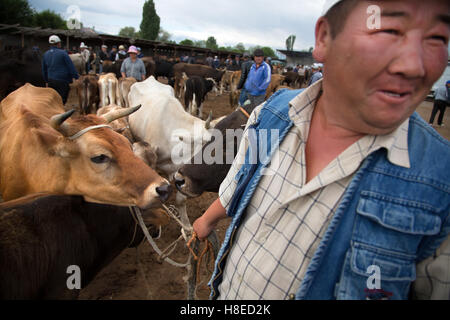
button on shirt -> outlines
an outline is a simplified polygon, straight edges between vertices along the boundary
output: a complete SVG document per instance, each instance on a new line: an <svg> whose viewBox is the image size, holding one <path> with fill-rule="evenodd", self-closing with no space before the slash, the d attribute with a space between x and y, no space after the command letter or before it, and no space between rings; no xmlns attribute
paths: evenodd
<svg viewBox="0 0 450 320"><path fill-rule="evenodd" d="M240 227L236 231L224 270L223 279L219 287L220 294L219 299L290 299L298 290L307 268L348 185L365 158L380 148L387 148L389 161L399 166L410 167L407 140L409 120L407 120L393 133L383 136L365 136L345 150L312 180L306 183L305 144L307 140L313 111L322 88L322 81L320 80L291 101L289 116L294 123L272 159L268 173L262 177L250 202ZM248 145L246 129L243 136L238 154L227 176L220 187L219 196L221 203L227 211L236 187L235 177L243 162ZM252 114L246 126L255 122L262 106L259 106Z"/></svg>

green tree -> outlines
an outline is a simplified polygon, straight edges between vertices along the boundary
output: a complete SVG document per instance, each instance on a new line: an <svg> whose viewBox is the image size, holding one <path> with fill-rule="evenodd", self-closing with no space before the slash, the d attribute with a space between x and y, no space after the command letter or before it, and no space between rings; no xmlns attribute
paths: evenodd
<svg viewBox="0 0 450 320"><path fill-rule="evenodd" d="M158 35L157 40L163 42L169 42L172 35L168 32L161 28Z"/></svg>
<svg viewBox="0 0 450 320"><path fill-rule="evenodd" d="M124 27L120 30L118 35L122 37L133 38L138 38L139 34L139 33L136 32L135 28L131 26L126 26L128 27Z"/></svg>
<svg viewBox="0 0 450 320"><path fill-rule="evenodd" d="M30 6L27 0L0 0L0 20L2 24L16 24L18 23L23 26L33 26L33 16L35 12Z"/></svg>
<svg viewBox="0 0 450 320"><path fill-rule="evenodd" d="M238 43L235 47L236 51L238 51L240 53L244 53L246 49L244 45L242 44L244 43Z"/></svg>
<svg viewBox="0 0 450 320"><path fill-rule="evenodd" d="M207 47L206 45L206 41L204 40L199 40L194 42L194 46L202 48L206 48Z"/></svg>
<svg viewBox="0 0 450 320"><path fill-rule="evenodd" d="M268 47L262 47L261 49L263 50L265 57L274 57L276 56L274 50L272 48Z"/></svg>
<svg viewBox="0 0 450 320"><path fill-rule="evenodd" d="M216 39L212 36L210 36L206 41L206 48L212 49L217 51L218 47Z"/></svg>
<svg viewBox="0 0 450 320"><path fill-rule="evenodd" d="M190 46L194 46L194 42L193 41L189 39L186 39L179 42L180 45Z"/></svg>
<svg viewBox="0 0 450 320"><path fill-rule="evenodd" d="M37 27L56 29L61 29L66 30L68 29L67 24L67 22L58 14L53 11L49 10L44 10L44 11L37 13L34 14L33 19L33 25Z"/></svg>
<svg viewBox="0 0 450 320"><path fill-rule="evenodd" d="M146 0L143 6L142 21L140 25L140 36L144 39L151 40L155 40L158 36L160 29L160 17L156 14L155 6L153 0Z"/></svg>

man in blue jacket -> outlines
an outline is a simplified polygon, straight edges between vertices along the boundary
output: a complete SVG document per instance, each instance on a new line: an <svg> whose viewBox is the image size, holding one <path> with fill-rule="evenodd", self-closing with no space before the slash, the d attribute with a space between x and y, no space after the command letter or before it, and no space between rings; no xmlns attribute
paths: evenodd
<svg viewBox="0 0 450 320"><path fill-rule="evenodd" d="M72 83L73 79L78 79L79 76L74 66L72 61L68 55L67 52L61 49L61 41L59 37L55 35L49 36L50 49L44 54L42 62L42 70L44 81L46 82L46 86L54 89L59 93L65 105L67 100L70 88L69 84Z"/></svg>
<svg viewBox="0 0 450 320"><path fill-rule="evenodd" d="M264 100L266 92L271 80L271 71L270 67L264 60L264 52L260 49L256 49L254 52L254 62L250 69L247 79L244 86L248 96L248 98L253 105L257 105L261 104Z"/></svg>
<svg viewBox="0 0 450 320"><path fill-rule="evenodd" d="M447 67L450 30L450 2L442 0L396 0L386 1L328 0L323 15L315 24L316 45L313 53L315 60L324 64L323 78L304 90L280 90L250 115L237 155L226 178L220 186L219 197L193 225L198 238L203 239L215 228L220 219L231 216L231 222L224 239L210 284L214 299L409 299L411 284L416 280L416 265L433 256L450 231L450 143L435 132L415 111ZM441 273L449 275L448 264Z"/></svg>

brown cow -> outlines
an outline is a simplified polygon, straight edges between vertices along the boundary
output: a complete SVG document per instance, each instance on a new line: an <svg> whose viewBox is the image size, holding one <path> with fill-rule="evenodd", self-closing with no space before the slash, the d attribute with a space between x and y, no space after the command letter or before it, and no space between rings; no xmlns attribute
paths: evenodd
<svg viewBox="0 0 450 320"><path fill-rule="evenodd" d="M68 279L74 274L68 267L73 266L79 267L81 289L85 288L103 268L128 247L136 247L143 241L143 232L134 220L128 207L88 203L80 196L35 194L0 204L0 299L75 299L81 291L76 288L70 290L67 285L74 283ZM169 222L167 216L159 209L143 211L145 224L165 225Z"/></svg>
<svg viewBox="0 0 450 320"><path fill-rule="evenodd" d="M237 107L239 102L240 90L237 89L241 76L242 71L234 71L231 77L231 82L230 89L231 87L230 98L230 104L233 108Z"/></svg>
<svg viewBox="0 0 450 320"><path fill-rule="evenodd" d="M99 102L99 98L98 77L94 75L84 75L79 78L75 83L77 93L79 102L80 114L84 114L86 115L91 113L95 113Z"/></svg>
<svg viewBox="0 0 450 320"><path fill-rule="evenodd" d="M220 71L205 65L193 64L182 63L178 63L173 66L173 70L175 78L175 82L174 86L175 92L175 96L181 98L182 81L182 77L183 71L188 77L195 76L199 76L205 78L212 78L216 83L220 83L225 72L226 71Z"/></svg>
<svg viewBox="0 0 450 320"><path fill-rule="evenodd" d="M128 99L128 95L130 91L131 86L137 82L137 80L133 77L129 77L125 78L120 78L118 83L119 89L119 93L122 107L123 106L129 108L130 106Z"/></svg>
<svg viewBox="0 0 450 320"><path fill-rule="evenodd" d="M265 100L269 99L272 95L274 93L277 91L277 87L281 85L285 80L285 77L281 75L277 74L273 74L271 77L271 81L267 89L266 88L266 93Z"/></svg>
<svg viewBox="0 0 450 320"><path fill-rule="evenodd" d="M128 112L111 113L101 117L91 115L69 118L73 112L64 112L61 98L54 89L38 88L28 84L12 93L0 103L0 192L6 201L37 192L47 192L63 194L83 195L88 201L119 205L136 205L142 208L147 208L168 198L170 191L169 183L133 154L131 144L127 139L110 128L106 127L109 122L134 112L137 108L124 109Z"/></svg>

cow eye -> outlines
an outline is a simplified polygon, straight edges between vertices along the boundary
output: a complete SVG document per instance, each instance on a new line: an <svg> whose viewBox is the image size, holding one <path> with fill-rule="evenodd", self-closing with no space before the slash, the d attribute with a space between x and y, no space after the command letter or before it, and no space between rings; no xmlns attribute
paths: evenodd
<svg viewBox="0 0 450 320"><path fill-rule="evenodd" d="M97 164L99 164L106 163L110 161L110 158L107 156L103 154L102 155L94 157L91 158L91 161Z"/></svg>

